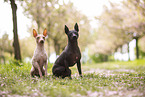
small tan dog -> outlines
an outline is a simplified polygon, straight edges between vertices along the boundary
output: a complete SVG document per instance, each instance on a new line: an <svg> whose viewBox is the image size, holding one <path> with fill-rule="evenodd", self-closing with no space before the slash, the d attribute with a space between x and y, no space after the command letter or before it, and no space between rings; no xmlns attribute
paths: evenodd
<svg viewBox="0 0 145 97"><path fill-rule="evenodd" d="M34 54L32 58L32 64L31 73L30 73L32 77L37 76L41 77L41 79L43 75L47 76L47 56L46 52L44 48L45 37L47 36L47 30L45 29L42 36L40 33L39 36L34 28L33 30L33 36L35 37L37 45L35 50L34 53ZM45 70L43 67L45 64Z"/></svg>

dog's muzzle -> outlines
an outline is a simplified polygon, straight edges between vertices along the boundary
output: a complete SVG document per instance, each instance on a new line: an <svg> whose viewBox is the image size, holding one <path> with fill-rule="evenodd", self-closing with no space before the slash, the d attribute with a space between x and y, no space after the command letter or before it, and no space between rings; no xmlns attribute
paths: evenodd
<svg viewBox="0 0 145 97"><path fill-rule="evenodd" d="M73 36L73 39L77 39L77 36Z"/></svg>
<svg viewBox="0 0 145 97"><path fill-rule="evenodd" d="M44 41L42 40L40 40L40 43L44 43Z"/></svg>

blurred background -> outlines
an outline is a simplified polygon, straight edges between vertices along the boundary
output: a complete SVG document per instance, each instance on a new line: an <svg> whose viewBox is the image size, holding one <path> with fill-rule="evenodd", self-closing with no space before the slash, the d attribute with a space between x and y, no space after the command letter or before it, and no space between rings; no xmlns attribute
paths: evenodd
<svg viewBox="0 0 145 97"><path fill-rule="evenodd" d="M55 61L56 57L60 55L60 54L64 49L67 44L67 37L64 31L64 25L68 26L70 30L74 30L74 25L77 21L80 30L79 32L80 36L78 40L80 49L82 53L82 57L81 61L84 63L90 63L94 62L96 63L100 62L113 61L128 61L137 59L141 59L145 58L145 0L0 0L0 59L0 63L5 63L10 61L8 60L14 59L23 61L27 62L31 61L34 51L36 47L36 43L31 31L35 28L37 32L42 33L45 28L47 29L49 35L48 36L45 43L45 48L47 52L49 62L52 63Z"/></svg>

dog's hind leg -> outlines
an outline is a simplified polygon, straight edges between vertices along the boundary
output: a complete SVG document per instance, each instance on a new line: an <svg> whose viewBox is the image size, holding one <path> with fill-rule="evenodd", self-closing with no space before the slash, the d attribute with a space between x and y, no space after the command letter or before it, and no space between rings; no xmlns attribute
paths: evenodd
<svg viewBox="0 0 145 97"><path fill-rule="evenodd" d="M38 63L34 61L32 61L32 66L33 64L34 68L38 69L39 73L39 75L42 79L42 73L40 67Z"/></svg>
<svg viewBox="0 0 145 97"><path fill-rule="evenodd" d="M33 77L37 76L40 77L39 72L38 70L33 67L31 69L30 75Z"/></svg>
<svg viewBox="0 0 145 97"><path fill-rule="evenodd" d="M55 75L57 77L61 77L64 71L65 71L65 67L61 66L55 68L54 66L52 70L54 76Z"/></svg>
<svg viewBox="0 0 145 97"><path fill-rule="evenodd" d="M61 78L70 77L71 79L71 70L69 69L66 70L66 68L62 66L60 66L54 69L53 67L53 75L55 75L57 77L63 77Z"/></svg>
<svg viewBox="0 0 145 97"><path fill-rule="evenodd" d="M71 79L72 79L71 76L71 71L72 70L68 69L64 71L62 75L62 78L69 77Z"/></svg>
<svg viewBox="0 0 145 97"><path fill-rule="evenodd" d="M33 78L35 74L35 70L33 66L31 69L31 70L30 74Z"/></svg>
<svg viewBox="0 0 145 97"><path fill-rule="evenodd" d="M45 74L45 69L44 68L41 70L42 72L43 77Z"/></svg>

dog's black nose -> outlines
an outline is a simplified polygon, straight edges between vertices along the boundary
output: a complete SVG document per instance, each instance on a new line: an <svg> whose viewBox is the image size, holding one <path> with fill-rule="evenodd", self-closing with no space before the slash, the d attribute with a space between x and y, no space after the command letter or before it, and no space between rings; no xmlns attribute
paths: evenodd
<svg viewBox="0 0 145 97"><path fill-rule="evenodd" d="M42 41L41 39L40 43L44 43L43 39Z"/></svg>
<svg viewBox="0 0 145 97"><path fill-rule="evenodd" d="M73 39L77 39L77 36L73 36Z"/></svg>

